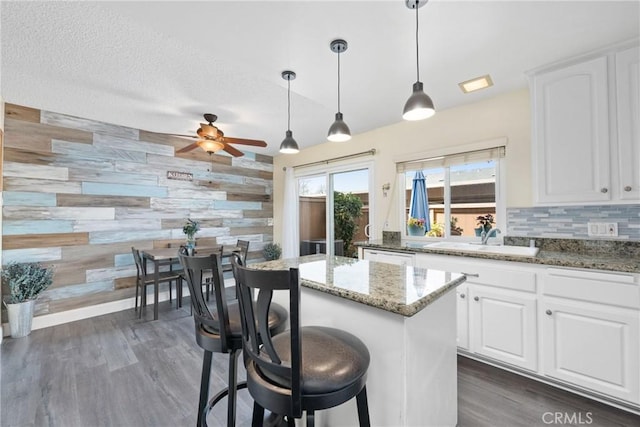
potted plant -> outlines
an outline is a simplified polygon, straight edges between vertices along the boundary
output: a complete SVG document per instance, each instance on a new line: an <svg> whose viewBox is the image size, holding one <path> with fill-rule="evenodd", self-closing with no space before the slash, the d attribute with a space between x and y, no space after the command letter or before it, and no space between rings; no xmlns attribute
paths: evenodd
<svg viewBox="0 0 640 427"><path fill-rule="evenodd" d="M195 247L195 234L200 230L199 222L191 219L187 218L183 226L183 232L186 236L186 246L190 254Z"/></svg>
<svg viewBox="0 0 640 427"><path fill-rule="evenodd" d="M424 236L426 232L425 227L426 222L424 218L417 218L409 217L407 222L408 234L410 236Z"/></svg>
<svg viewBox="0 0 640 427"><path fill-rule="evenodd" d="M49 266L44 266L36 262L30 263L10 263L4 267L1 274L2 280L2 284L8 287L9 291L9 296L4 302L7 309L11 333L11 337L17 338L26 336L31 332L31 328L35 302L38 296L52 284L53 276L53 269Z"/></svg>
<svg viewBox="0 0 640 427"><path fill-rule="evenodd" d="M491 229L493 223L494 225L494 220L493 215L489 214L484 215L476 217L478 227L474 229L476 236L481 236L483 231L487 234Z"/></svg>
<svg viewBox="0 0 640 427"><path fill-rule="evenodd" d="M272 260L276 260L280 258L281 254L281 250L280 246L276 243L268 243L264 246L263 250L263 254L264 258L268 261Z"/></svg>

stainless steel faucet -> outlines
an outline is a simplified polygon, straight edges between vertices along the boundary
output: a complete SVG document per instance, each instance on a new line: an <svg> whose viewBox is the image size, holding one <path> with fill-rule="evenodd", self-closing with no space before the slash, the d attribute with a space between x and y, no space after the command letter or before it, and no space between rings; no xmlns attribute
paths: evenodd
<svg viewBox="0 0 640 427"><path fill-rule="evenodd" d="M482 245L486 245L488 240L493 235L493 237L497 237L497 234L501 233L500 229L496 228L488 231L487 233L484 229L481 233L481 243Z"/></svg>

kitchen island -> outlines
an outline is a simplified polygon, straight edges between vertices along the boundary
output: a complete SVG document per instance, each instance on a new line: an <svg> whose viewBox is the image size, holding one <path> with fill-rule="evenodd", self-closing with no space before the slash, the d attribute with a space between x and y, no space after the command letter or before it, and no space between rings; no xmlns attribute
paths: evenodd
<svg viewBox="0 0 640 427"><path fill-rule="evenodd" d="M367 390L371 423L376 426L456 426L457 419L456 302L454 288L466 280L465 275L438 270L396 265L320 254L249 265L258 269L276 269L299 268L302 288L301 297L301 325L323 325L345 330L359 337L367 346L371 355L371 364L368 371ZM316 414L316 426L358 426L356 405L354 401ZM275 292L274 300L288 308L287 294Z"/></svg>

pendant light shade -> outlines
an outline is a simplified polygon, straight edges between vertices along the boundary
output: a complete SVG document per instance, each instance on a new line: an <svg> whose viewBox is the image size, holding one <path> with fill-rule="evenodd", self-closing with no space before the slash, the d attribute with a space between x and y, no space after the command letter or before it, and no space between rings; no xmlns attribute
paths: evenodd
<svg viewBox="0 0 640 427"><path fill-rule="evenodd" d="M417 81L413 86L413 92L405 104L402 118L411 121L420 120L428 118L436 114L432 99L423 91L423 82Z"/></svg>
<svg viewBox="0 0 640 427"><path fill-rule="evenodd" d="M282 71L282 78L287 80L288 107L287 118L288 116L287 122L288 120L287 130L285 134L285 137L280 146L280 153L287 154L294 154L299 152L299 148L297 143L293 137L292 131L290 129L290 81L296 79L296 74L292 71Z"/></svg>
<svg viewBox="0 0 640 427"><path fill-rule="evenodd" d="M435 114L435 108L432 99L423 91L423 84L420 80L419 75L419 46L418 37L419 31L418 8L426 4L428 0L406 0L406 6L411 9L415 9L416 13L416 64L417 78L413 86L411 95L405 104L403 112L403 119L411 121L420 120L428 118Z"/></svg>
<svg viewBox="0 0 640 427"><path fill-rule="evenodd" d="M351 133L348 126L343 119L343 115L340 111L340 53L346 51L348 45L346 41L341 39L336 39L331 42L330 46L330 50L338 54L338 70L337 89L338 111L335 116L335 122L330 126L327 139L334 142L343 142L351 139Z"/></svg>
<svg viewBox="0 0 640 427"><path fill-rule="evenodd" d="M350 130L347 124L343 121L343 113L339 112L335 116L335 120L329 129L328 134L328 140L336 142L341 142L348 141L351 137Z"/></svg>

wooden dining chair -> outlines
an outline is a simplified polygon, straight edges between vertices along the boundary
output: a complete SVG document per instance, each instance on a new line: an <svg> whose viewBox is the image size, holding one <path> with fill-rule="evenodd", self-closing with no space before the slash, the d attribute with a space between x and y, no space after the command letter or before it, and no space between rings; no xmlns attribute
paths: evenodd
<svg viewBox="0 0 640 427"><path fill-rule="evenodd" d="M154 286L155 282L154 271L149 272L147 268L147 264L141 255L139 250L132 246L132 252L137 271L136 282L135 310L141 319L142 315L142 308L147 306L146 302L147 286ZM167 282L169 286L169 300L172 301L172 282L176 282L176 308L181 307L182 291L181 293L182 283L182 271L178 270L171 270L169 271L159 271L159 277L158 284ZM140 296L140 309L138 312L138 299Z"/></svg>
<svg viewBox="0 0 640 427"><path fill-rule="evenodd" d="M196 342L204 351L197 419L197 426L207 426L206 416L211 409L227 395L227 426L235 426L236 396L237 389L246 387L246 383L237 383L237 360L240 350L242 350L240 313L237 298L227 298L221 262L221 254L217 252L212 254L188 256L180 251L180 261L184 269L187 282L191 296ZM209 384L211 372L212 356L213 352L229 354L228 387L222 390L208 401ZM282 307L274 303L269 309L267 330L274 334L283 331L286 325L287 311ZM215 301L215 309L210 311L202 291L205 275L212 271L213 294Z"/></svg>
<svg viewBox="0 0 640 427"><path fill-rule="evenodd" d="M231 258L241 310L243 354L246 359L247 387L254 400L252 427L261 427L265 409L287 417L289 425L293 425L293 419L301 418L306 411L306 427L313 427L315 411L334 407L356 397L359 422L361 427L368 427L370 423L366 392L366 380L370 357L368 349L359 338L343 330L319 326L300 326L300 286L298 269L278 270L259 270L242 266L238 256ZM290 329L277 335L270 334L266 322L274 291L285 291L289 293ZM257 294L257 303L252 304Z"/></svg>
<svg viewBox="0 0 640 427"><path fill-rule="evenodd" d="M250 242L250 241L238 239L236 243L236 247L240 249L238 253L241 257L243 265L246 265ZM226 261L223 264L223 272L232 272L232 267L230 257L227 257Z"/></svg>

